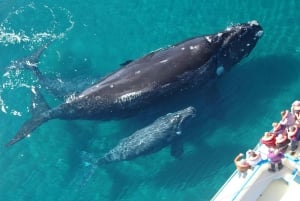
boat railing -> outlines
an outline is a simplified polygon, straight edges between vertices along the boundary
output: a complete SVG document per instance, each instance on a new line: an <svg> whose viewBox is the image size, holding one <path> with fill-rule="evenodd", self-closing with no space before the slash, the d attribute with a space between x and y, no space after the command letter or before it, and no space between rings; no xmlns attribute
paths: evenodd
<svg viewBox="0 0 300 201"><path fill-rule="evenodd" d="M229 182L230 184L230 182L235 175L239 173L238 172L236 169L231 175L221 187L218 191L213 197L211 200L212 201L214 201L220 194L228 184Z"/></svg>

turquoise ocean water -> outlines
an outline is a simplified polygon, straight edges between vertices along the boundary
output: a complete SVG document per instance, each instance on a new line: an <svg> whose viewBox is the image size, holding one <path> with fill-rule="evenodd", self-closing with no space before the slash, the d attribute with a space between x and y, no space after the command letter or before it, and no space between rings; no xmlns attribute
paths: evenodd
<svg viewBox="0 0 300 201"><path fill-rule="evenodd" d="M126 119L106 122L92 121L69 121L51 120L36 130L31 137L9 148L0 145L0 201L21 201L25 200L38 201L150 201L154 200L173 201L204 201L209 200L235 169L232 160L236 154L254 146L264 131L269 130L272 122L278 120L282 109L288 109L292 101L300 98L300 1L296 0L283 1L279 0L232 0L196 1L192 0L106 1L89 0L85 1L72 0L58 1L28 1L0 0L0 71L1 75L0 96L0 144L4 144L13 137L24 121L30 117L30 88L39 85L30 72L23 69L13 69L11 62L27 56L50 40L55 39L42 56L39 67L47 76L58 77L66 83L80 86L106 75L119 67L125 60L137 58L151 51L180 41L190 37L220 31L230 25L255 19L259 21L264 29L264 35L248 58L244 60L210 87L196 91L187 98L183 97L175 104L170 102L169 111L189 105L197 106L197 118L184 133L188 134L185 145L185 154L179 159L175 159L170 156L168 148L154 154L129 161L112 164L97 168L94 174L85 185L81 186L86 174L86 168L81 158L82 150L100 156L114 146L120 139L149 124L155 116L155 112ZM61 102L42 88L43 93L51 106L57 105Z"/></svg>

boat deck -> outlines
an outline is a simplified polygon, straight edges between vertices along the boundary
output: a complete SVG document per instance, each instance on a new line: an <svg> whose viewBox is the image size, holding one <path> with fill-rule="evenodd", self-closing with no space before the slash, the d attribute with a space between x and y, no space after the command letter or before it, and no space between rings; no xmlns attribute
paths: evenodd
<svg viewBox="0 0 300 201"><path fill-rule="evenodd" d="M253 200L262 201L290 201L295 200L295 193L300 190L300 171L298 171L300 168L300 163L299 159L300 155L299 151L293 156L286 154L282 162L284 166L281 170L276 170L276 172L269 172L268 169L270 166L267 159L267 148L263 145L259 145L255 148L260 151L263 160L251 170L248 170L248 174L245 178L239 177L238 173L236 170L223 186L210 201L255 201ZM289 150L286 152L289 153Z"/></svg>

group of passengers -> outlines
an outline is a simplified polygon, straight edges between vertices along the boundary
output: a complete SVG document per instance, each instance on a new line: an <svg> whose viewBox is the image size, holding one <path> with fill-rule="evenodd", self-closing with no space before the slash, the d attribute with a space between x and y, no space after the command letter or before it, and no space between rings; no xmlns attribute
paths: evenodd
<svg viewBox="0 0 300 201"><path fill-rule="evenodd" d="M284 158L284 154L290 145L290 154L293 155L295 154L298 147L298 143L300 140L300 101L297 100L292 103L290 111L288 110L281 111L281 121L272 123L272 130L268 132L265 132L260 141L260 143L268 148L267 158L270 163L270 167L268 170L271 172L275 172L276 164L279 171L283 168L282 159ZM239 155L235 157L234 162L238 171L239 176L246 177L248 169L251 169L261 161L261 154L259 151L249 150L248 149L245 159L243 158L244 154L240 153Z"/></svg>

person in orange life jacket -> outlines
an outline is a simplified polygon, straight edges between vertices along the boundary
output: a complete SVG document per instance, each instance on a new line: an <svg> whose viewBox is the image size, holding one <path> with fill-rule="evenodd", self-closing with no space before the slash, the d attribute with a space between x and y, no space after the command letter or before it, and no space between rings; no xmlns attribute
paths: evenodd
<svg viewBox="0 0 300 201"><path fill-rule="evenodd" d="M270 167L268 170L268 171L273 172L275 172L275 165L277 164L278 171L279 169L280 171L283 167L282 160L283 157L284 159L284 154L280 151L277 149L270 149L267 157L268 157L271 166Z"/></svg>
<svg viewBox="0 0 300 201"><path fill-rule="evenodd" d="M298 143L300 140L300 130L298 126L297 125L293 125L295 126L292 126L288 132L288 136L291 141L291 153L292 155L296 153L295 152L298 147Z"/></svg>
<svg viewBox="0 0 300 201"><path fill-rule="evenodd" d="M238 176L241 177L241 175L244 179L247 175L247 172L251 167L245 159L243 159L244 154L241 153L237 155L234 160L235 165L238 171Z"/></svg>

